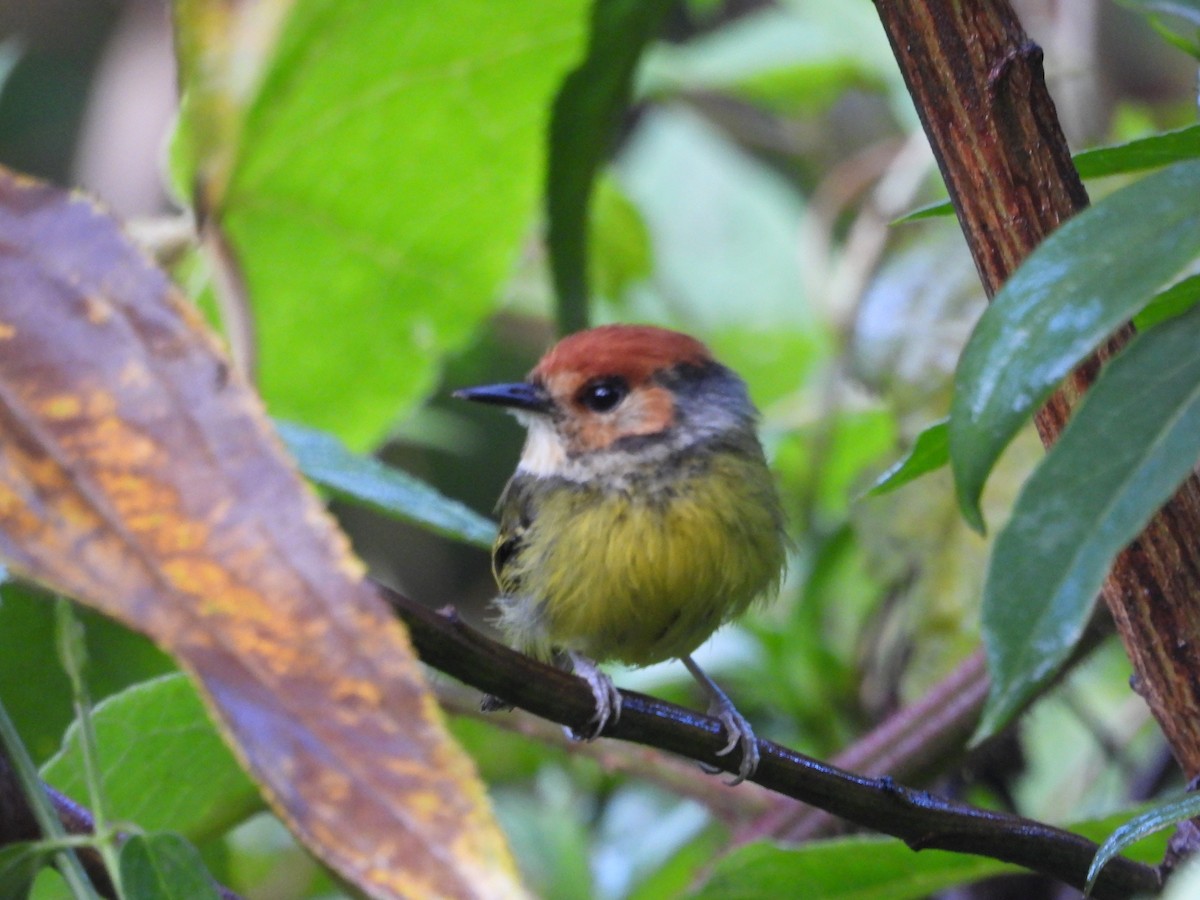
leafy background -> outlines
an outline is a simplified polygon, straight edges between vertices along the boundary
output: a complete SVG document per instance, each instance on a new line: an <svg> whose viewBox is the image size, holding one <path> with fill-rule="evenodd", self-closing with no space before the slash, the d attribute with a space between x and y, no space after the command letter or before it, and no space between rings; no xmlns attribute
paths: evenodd
<svg viewBox="0 0 1200 900"><path fill-rule="evenodd" d="M170 143L171 21L159 3L95 4L56 17L53 3L7 4L0 14L0 162L97 192L136 227L158 224L199 180L242 264L252 310L260 387L273 415L297 424L285 433L376 574L431 606L451 602L479 621L491 592L482 522L435 499L386 501L377 487L356 488L350 451L369 451L485 515L513 464L521 437L512 421L447 400L453 387L520 375L554 336L555 306L541 204L552 96L588 43L589 3L569 2L412 4L299 1L280 10L274 53L250 57L249 89L206 83L184 65L190 108ZM955 223L944 218L897 226L892 220L939 197L938 179L871 5L694 1L666 5L601 165L588 216L592 321L645 320L696 333L745 376L764 414L763 433L788 505L797 546L779 602L718 635L699 655L764 735L826 759L900 705L918 698L977 645L989 542L964 524L947 471L866 499L862 495L927 425L947 415L957 357L984 305ZM921 896L997 873L997 865L853 839L786 855L755 844L709 868L739 824L708 797L682 799L654 770L616 772L590 753L567 752L471 717L466 699L452 727L479 764L530 887L545 897L663 897L708 880L704 896L761 896L803 878L817 896ZM260 806L167 658L113 624L87 616L90 689L103 703L96 719L116 816L185 833L220 879L252 898L337 896L339 889ZM1142 704L1128 691L1128 663L1110 641L1000 738L963 760L945 761L937 789L1058 823L1098 819L1161 790L1171 768ZM1101 3L1055 17L1052 4L1027 2L1021 15L1046 52L1051 87L1074 149L1131 140L1195 122L1194 61L1156 36L1154 26L1187 51L1190 23ZM77 791L80 781L66 677L54 665L53 606L23 587L2 585L0 696L51 784ZM995 534L1041 451L1032 434L1018 434L983 493L983 514ZM617 674L619 684L698 704L678 666ZM212 310L211 259L189 254L176 275ZM207 793L187 796L164 789L163 758L203 775ZM1130 175L1089 182L1094 199L1125 185ZM385 514L396 506L428 512L415 525ZM121 752L127 733L140 734L137 758ZM52 874L42 876L36 896L57 896ZM180 28L204 35L180 2ZM866 852L880 863L871 873L853 865Z"/></svg>

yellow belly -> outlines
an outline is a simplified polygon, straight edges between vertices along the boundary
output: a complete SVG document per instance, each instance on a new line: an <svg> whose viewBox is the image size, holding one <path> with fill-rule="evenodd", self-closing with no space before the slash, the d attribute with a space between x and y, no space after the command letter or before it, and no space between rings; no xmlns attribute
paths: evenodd
<svg viewBox="0 0 1200 900"><path fill-rule="evenodd" d="M511 574L521 587L518 595L501 598L503 624L511 641L524 650L544 655L551 647L577 650L596 660L614 659L639 666L689 654L722 624L744 611L756 598L777 586L784 560L782 518L770 474L762 462L717 455L703 473L666 487L661 477L653 491L629 493L561 486L541 492L518 559L513 560Z"/></svg>

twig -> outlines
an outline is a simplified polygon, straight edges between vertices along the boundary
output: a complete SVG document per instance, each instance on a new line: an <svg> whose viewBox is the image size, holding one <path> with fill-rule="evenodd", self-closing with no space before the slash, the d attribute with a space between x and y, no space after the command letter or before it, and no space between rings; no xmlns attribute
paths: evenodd
<svg viewBox="0 0 1200 900"><path fill-rule="evenodd" d="M976 651L916 702L898 711L833 758L834 765L862 774L893 777L920 783L944 770L947 762L965 753L968 740L974 732L989 689L989 681L983 650ZM774 810L734 839L736 843L766 836L797 844L828 832L833 822L828 812L780 801ZM1030 705L1055 686L1112 633L1111 619L1102 612L1097 612L1061 673L1025 704Z"/></svg>
<svg viewBox="0 0 1200 900"><path fill-rule="evenodd" d="M697 777L697 768L694 763L646 746L606 741L583 742L570 739L558 725L520 710L504 714L486 713L480 709L480 692L447 682L434 687L441 707L453 715L477 719L544 745L559 748L568 753L590 759L608 773L617 773L648 781L678 796L694 799L720 820L732 825L763 815L776 795L756 785L746 784L732 787L722 779Z"/></svg>
<svg viewBox="0 0 1200 900"><path fill-rule="evenodd" d="M858 825L901 838L913 849L935 848L984 856L1020 865L1080 888L1098 846L1078 835L1021 817L979 809L904 787L889 778L868 778L847 772L768 741L759 740L761 762L752 780L763 787L821 808ZM427 664L494 696L562 725L582 729L592 715L594 702L590 688L581 679L522 655L487 638L464 624L452 609L434 612L382 586L377 588L407 624L420 657ZM717 756L725 743L721 724L715 719L635 692L624 691L620 721L605 726L603 736L652 746L734 774L741 756ZM1121 857L1105 869L1092 894L1101 900L1123 898L1160 889L1160 878L1156 869Z"/></svg>

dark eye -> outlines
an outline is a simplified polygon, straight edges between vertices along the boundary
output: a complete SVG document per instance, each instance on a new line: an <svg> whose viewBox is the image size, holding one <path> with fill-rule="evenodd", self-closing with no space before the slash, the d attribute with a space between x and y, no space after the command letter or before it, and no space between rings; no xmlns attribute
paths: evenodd
<svg viewBox="0 0 1200 900"><path fill-rule="evenodd" d="M612 410L624 399L628 392L628 387L624 379L617 377L607 377L594 380L585 385L578 394L578 402L593 412L602 413Z"/></svg>

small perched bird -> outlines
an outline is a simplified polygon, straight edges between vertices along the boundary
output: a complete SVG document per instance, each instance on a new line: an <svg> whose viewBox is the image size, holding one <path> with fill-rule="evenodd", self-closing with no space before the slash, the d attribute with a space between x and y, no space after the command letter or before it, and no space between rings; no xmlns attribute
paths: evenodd
<svg viewBox="0 0 1200 900"><path fill-rule="evenodd" d="M720 626L743 612L755 599L777 588L785 560L784 520L778 495L755 431L757 413L739 376L716 361L704 344L684 334L649 326L610 325L572 334L550 349L523 382L475 387L457 391L455 397L506 407L529 430L520 460L498 503L500 531L493 549L493 570L500 589L498 625L515 648L543 659L565 659L591 686L597 706L589 739L620 716L621 695L594 662L615 660L638 667L678 657L710 696L710 712L723 722L729 741L721 754L742 746L738 783L752 774L759 760L753 729L689 655Z"/></svg>

